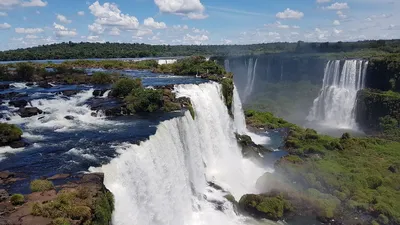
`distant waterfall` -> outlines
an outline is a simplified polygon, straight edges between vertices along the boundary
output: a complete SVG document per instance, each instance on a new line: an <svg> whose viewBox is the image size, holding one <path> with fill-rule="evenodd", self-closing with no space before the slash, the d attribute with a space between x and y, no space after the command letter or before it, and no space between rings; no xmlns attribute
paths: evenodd
<svg viewBox="0 0 400 225"><path fill-rule="evenodd" d="M331 127L334 127L350 129L357 129L354 108L355 110L356 96L358 91L364 88L366 70L368 66L368 61L358 60L346 60L344 61L337 60L333 61L329 61L326 65L324 73L323 85L320 94L315 100L312 108L307 118L310 121L316 121Z"/></svg>
<svg viewBox="0 0 400 225"><path fill-rule="evenodd" d="M227 72L231 72L230 66L230 62L229 59L225 59L224 62L224 67L226 71Z"/></svg>
<svg viewBox="0 0 400 225"><path fill-rule="evenodd" d="M252 93L253 92L254 84L256 77L256 70L257 66L258 58L257 58L254 63L254 59L252 58L250 58L248 64L246 61L245 65L247 66L247 81L244 92L243 98L243 102L246 102Z"/></svg>

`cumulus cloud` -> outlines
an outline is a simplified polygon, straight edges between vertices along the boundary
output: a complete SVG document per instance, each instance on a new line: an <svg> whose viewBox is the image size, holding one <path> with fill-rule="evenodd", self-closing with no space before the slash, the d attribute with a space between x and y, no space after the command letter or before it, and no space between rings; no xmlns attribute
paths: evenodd
<svg viewBox="0 0 400 225"><path fill-rule="evenodd" d="M25 38L28 39L37 39L38 37L38 36L30 34L28 36L27 34Z"/></svg>
<svg viewBox="0 0 400 225"><path fill-rule="evenodd" d="M13 7L11 6L19 5L20 3L20 1L18 0L1 0L0 3L0 8L4 8Z"/></svg>
<svg viewBox="0 0 400 225"><path fill-rule="evenodd" d="M167 25L163 22L157 22L151 17L148 18L144 20L144 25L150 28L157 29L163 29L167 28Z"/></svg>
<svg viewBox="0 0 400 225"><path fill-rule="evenodd" d="M72 22L72 21L67 19L64 15L58 14L57 15L57 20L63 23L68 24Z"/></svg>
<svg viewBox="0 0 400 225"><path fill-rule="evenodd" d="M85 12L84 11L80 11L76 13L80 16L84 16L85 14Z"/></svg>
<svg viewBox="0 0 400 225"><path fill-rule="evenodd" d="M334 20L333 23L333 25L338 26L341 24L339 20Z"/></svg>
<svg viewBox="0 0 400 225"><path fill-rule="evenodd" d="M116 26L122 29L131 30L137 29L139 25L139 22L137 18L128 14L123 14L116 4L107 2L102 5L97 1L90 5L89 8L91 12L96 18L95 23L106 26Z"/></svg>
<svg viewBox="0 0 400 225"><path fill-rule="evenodd" d="M23 2L22 1L21 6L24 7L43 7L47 6L48 3L41 0L29 0L31 1Z"/></svg>
<svg viewBox="0 0 400 225"><path fill-rule="evenodd" d="M173 29L180 30L186 30L190 28L186 25L173 25Z"/></svg>
<svg viewBox="0 0 400 225"><path fill-rule="evenodd" d="M8 17L8 14L4 12L0 12L0 16L6 17L7 15Z"/></svg>
<svg viewBox="0 0 400 225"><path fill-rule="evenodd" d="M60 38L65 37L73 37L77 35L77 33L75 29L70 29L65 27L65 26L55 23L53 23L53 25L55 32L54 32L56 36Z"/></svg>
<svg viewBox="0 0 400 225"><path fill-rule="evenodd" d="M113 27L110 31L109 34L113 36L119 36L120 35L120 31L117 27Z"/></svg>
<svg viewBox="0 0 400 225"><path fill-rule="evenodd" d="M15 28L15 32L21 34L30 34L41 33L45 31L41 28Z"/></svg>
<svg viewBox="0 0 400 225"><path fill-rule="evenodd" d="M194 35L186 34L184 37L184 41L186 41L188 43L194 44L198 45L203 43L204 42L209 40L209 37L203 34L204 35Z"/></svg>
<svg viewBox="0 0 400 225"><path fill-rule="evenodd" d="M11 25L7 23L3 23L1 24L0 22L0 29L7 29L11 28Z"/></svg>
<svg viewBox="0 0 400 225"><path fill-rule="evenodd" d="M347 14L346 16L342 11L337 11L336 14L340 17L338 18L345 19L347 18Z"/></svg>
<svg viewBox="0 0 400 225"><path fill-rule="evenodd" d="M204 19L208 17L208 16L204 14L205 8L202 3L198 0L154 0L155 3L158 7L161 13L170 13L172 14L184 16L190 19Z"/></svg>
<svg viewBox="0 0 400 225"><path fill-rule="evenodd" d="M99 24L95 23L91 25L88 25L88 27L89 31L90 31L96 34L102 34L105 30L106 29Z"/></svg>
<svg viewBox="0 0 400 225"><path fill-rule="evenodd" d="M338 10L349 9L348 3L342 3L336 2L330 5L331 6L324 7L324 9L331 10Z"/></svg>
<svg viewBox="0 0 400 225"><path fill-rule="evenodd" d="M150 29L140 29L136 31L134 35L134 36L139 37L141 37L153 34L153 31Z"/></svg>
<svg viewBox="0 0 400 225"><path fill-rule="evenodd" d="M331 0L316 0L317 3L326 3L331 2Z"/></svg>
<svg viewBox="0 0 400 225"><path fill-rule="evenodd" d="M292 10L289 8L286 9L286 10L282 12L278 12L276 15L277 18L282 19L300 19L304 17L304 13L299 11Z"/></svg>

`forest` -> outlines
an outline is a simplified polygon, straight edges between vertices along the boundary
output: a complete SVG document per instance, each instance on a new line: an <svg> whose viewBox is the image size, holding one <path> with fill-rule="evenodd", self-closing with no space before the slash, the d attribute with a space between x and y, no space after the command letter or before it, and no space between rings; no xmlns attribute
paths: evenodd
<svg viewBox="0 0 400 225"><path fill-rule="evenodd" d="M348 53L357 52L361 55L372 55L371 51L376 55L394 54L396 55L400 54L400 40L367 40L369 41L347 42L340 42L332 43L328 42L320 43L307 43L302 41L291 43L286 42L276 43L268 43L245 45L153 45L134 43L90 43L86 42L76 43L71 42L37 46L32 48L9 50L0 52L0 61L35 60L58 59L78 59L101 58L126 58L149 57L163 57L182 56L201 55L218 56L251 55L256 55L272 53L291 53L304 54L327 53Z"/></svg>

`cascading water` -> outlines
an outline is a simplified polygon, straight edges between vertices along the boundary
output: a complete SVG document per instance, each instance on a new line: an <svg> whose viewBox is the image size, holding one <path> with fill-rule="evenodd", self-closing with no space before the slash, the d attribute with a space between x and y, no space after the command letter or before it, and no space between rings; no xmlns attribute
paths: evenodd
<svg viewBox="0 0 400 225"><path fill-rule="evenodd" d="M354 112L356 101L357 92L364 88L366 70L368 66L368 61L358 60L346 60L342 63L339 59L334 61L329 61L326 65L324 73L323 85L320 94L315 100L312 108L307 118L310 121L315 121L328 126L347 129L358 129L355 120L355 112Z"/></svg>
<svg viewBox="0 0 400 225"><path fill-rule="evenodd" d="M176 118L163 122L158 126L156 134L150 137L148 141L144 142L139 145L127 144L117 147L120 155L108 164L102 167L101 171L105 173L105 185L115 195L115 210L113 216L113 225L131 225L132 223L144 225L194 225L201 224L214 225L247 224L246 218L236 215L231 204L223 198L224 193L207 185L209 181L220 186L238 199L244 194L258 192L255 188L255 181L266 171L249 160L242 158L241 149L237 144L234 134L235 126L223 102L220 85L216 83L206 83L198 85L178 85L175 90L178 97L189 97L195 110L195 117L194 121L188 111L183 117ZM215 204L210 202L219 202L223 204L224 211L215 210Z"/></svg>
<svg viewBox="0 0 400 225"><path fill-rule="evenodd" d="M224 67L226 71L227 72L231 72L230 66L230 62L229 59L225 59L224 62Z"/></svg>
<svg viewBox="0 0 400 225"><path fill-rule="evenodd" d="M246 62L247 70L247 81L244 92L243 98L243 102L246 102L250 96L253 92L254 84L256 77L257 73L256 73L258 58L254 61L252 57L251 59L250 57L248 65Z"/></svg>

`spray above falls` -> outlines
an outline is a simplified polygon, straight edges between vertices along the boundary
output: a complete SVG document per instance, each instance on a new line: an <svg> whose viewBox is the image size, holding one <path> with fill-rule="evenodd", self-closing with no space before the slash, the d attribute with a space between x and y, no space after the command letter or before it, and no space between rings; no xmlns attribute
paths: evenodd
<svg viewBox="0 0 400 225"><path fill-rule="evenodd" d="M324 76L322 88L318 97L314 101L313 105L307 118L310 121L317 122L327 126L348 129L358 129L355 120L355 109L357 92L365 87L365 76L368 65L368 61L360 60L347 60L343 61L337 60L327 62L324 72Z"/></svg>

